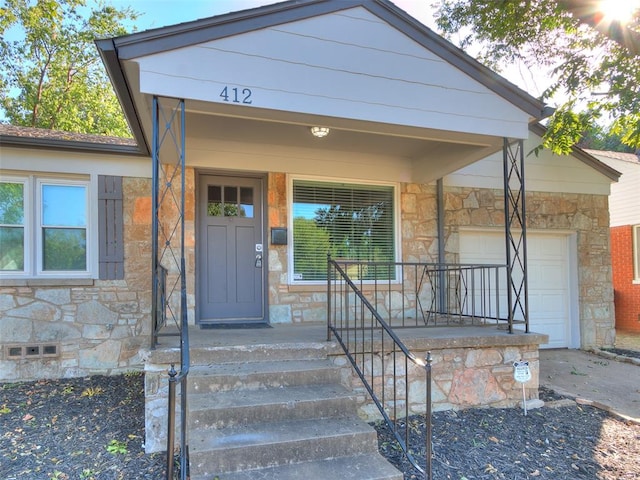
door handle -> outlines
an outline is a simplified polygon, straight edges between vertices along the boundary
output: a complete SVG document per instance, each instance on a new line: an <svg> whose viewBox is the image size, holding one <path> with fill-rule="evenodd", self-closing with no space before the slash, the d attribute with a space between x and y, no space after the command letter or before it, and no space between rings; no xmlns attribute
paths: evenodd
<svg viewBox="0 0 640 480"><path fill-rule="evenodd" d="M262 255L260 254L256 254L255 261L255 267L258 268L262 268Z"/></svg>

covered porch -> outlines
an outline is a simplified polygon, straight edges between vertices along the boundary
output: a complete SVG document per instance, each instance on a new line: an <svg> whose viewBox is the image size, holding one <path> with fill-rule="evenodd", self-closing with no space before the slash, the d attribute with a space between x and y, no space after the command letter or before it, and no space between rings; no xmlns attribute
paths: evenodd
<svg viewBox="0 0 640 480"><path fill-rule="evenodd" d="M286 2L253 10L98 42L99 49L131 121L136 140L152 157L152 339L147 358L147 450L161 450L167 406L168 384L181 383L181 424L187 423L187 392L197 390L198 379L189 385L186 378L201 367L222 369L274 360L280 369L289 360L331 361L342 384L357 393L360 417L372 418L378 414L365 393L375 398L380 414L394 418L425 412L424 360L430 350L435 369L433 397L436 408L462 408L475 405L508 406L523 398L513 379L513 361L528 360L537 376L537 351L546 336L529 333L523 140L528 137L530 124L543 118L545 106L467 56L385 0ZM482 326L465 320L477 317L472 304L495 293L496 280L479 287L462 304L460 283L442 288L428 288L423 275L435 264L440 272L427 283L441 286L450 278L445 265L460 265L457 231L461 219L448 217L442 177L496 153L502 154L502 192L491 207L500 211L490 223L504 232L505 259L500 276L501 292L488 302L502 313L482 311ZM366 276L346 270L340 280L327 270L326 252L367 269ZM405 318L405 297L409 308L423 313L423 322L406 329L393 323ZM384 300L368 297L379 281L388 283L389 291ZM400 265L413 265L421 280L402 274ZM331 279L350 288L349 292L332 292ZM533 377L527 395L537 396L537 377ZM371 381L359 384L350 367ZM376 263L395 265L389 270L371 268ZM241 389L248 380L244 372L236 382ZM448 326L425 328L437 319ZM287 382L290 373L278 376L278 383ZM454 312L446 291L454 292ZM339 335L354 332L354 342ZM325 136L311 135L320 126ZM187 445L186 427L180 443Z"/></svg>

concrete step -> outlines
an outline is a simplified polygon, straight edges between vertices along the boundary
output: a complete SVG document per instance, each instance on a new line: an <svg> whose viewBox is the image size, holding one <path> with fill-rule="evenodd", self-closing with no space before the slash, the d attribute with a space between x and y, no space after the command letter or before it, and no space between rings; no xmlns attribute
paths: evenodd
<svg viewBox="0 0 640 480"><path fill-rule="evenodd" d="M323 342L261 343L257 341L249 344L234 344L214 346L191 346L190 351L191 366L202 365L216 365L228 363L236 363L262 361L326 359L329 353L339 353L339 347L336 342ZM180 347L165 347L161 346L149 352L147 362L154 364L180 363Z"/></svg>
<svg viewBox="0 0 640 480"><path fill-rule="evenodd" d="M239 390L205 394L197 394L189 397L190 428L219 428L294 419L340 417L355 414L356 410L353 394L339 384L321 384L253 390Z"/></svg>
<svg viewBox="0 0 640 480"><path fill-rule="evenodd" d="M378 454L361 454L352 456L346 456L314 461L292 464L240 472L228 473L217 476L219 480L324 480L330 479L351 480L402 480L404 475ZM191 476L191 480L214 480L215 476Z"/></svg>
<svg viewBox="0 0 640 480"><path fill-rule="evenodd" d="M236 363L262 361L326 359L327 353L333 346L325 342L305 342L300 343L237 345L233 346L205 347L191 348L190 353L192 365L217 365L227 363Z"/></svg>
<svg viewBox="0 0 640 480"><path fill-rule="evenodd" d="M229 363L217 365L197 366L191 367L189 375L188 390L190 394L226 391L237 389L253 389L311 384L324 384L334 382L339 378L339 369L325 358L323 359L266 361L241 363Z"/></svg>
<svg viewBox="0 0 640 480"><path fill-rule="evenodd" d="M375 430L357 417L348 419L342 418L297 420L218 429L195 429L191 431L189 446L192 474L203 477L219 475L224 473L281 466L291 464L364 454L373 454L377 452L377 436Z"/></svg>

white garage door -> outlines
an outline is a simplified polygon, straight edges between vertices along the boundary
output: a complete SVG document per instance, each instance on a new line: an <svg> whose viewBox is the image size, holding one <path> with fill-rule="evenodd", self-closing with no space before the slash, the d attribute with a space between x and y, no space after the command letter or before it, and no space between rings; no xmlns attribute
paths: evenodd
<svg viewBox="0 0 640 480"><path fill-rule="evenodd" d="M553 235L527 232L527 245L530 331L549 335L549 343L541 346L545 348L558 348L570 346L570 281L568 237L564 235ZM504 233L460 231L460 262L482 264L505 263L505 246Z"/></svg>

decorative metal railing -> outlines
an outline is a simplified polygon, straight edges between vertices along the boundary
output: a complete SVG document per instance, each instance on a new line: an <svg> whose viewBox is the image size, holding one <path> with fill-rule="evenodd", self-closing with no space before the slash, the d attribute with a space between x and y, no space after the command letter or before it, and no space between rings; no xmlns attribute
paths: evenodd
<svg viewBox="0 0 640 480"><path fill-rule="evenodd" d="M328 308L328 337L335 336L353 367L411 464L429 480L431 476L431 358L430 351L426 359L416 357L400 339L396 330L406 328L450 326L473 326L504 325L511 332L514 324L526 323L525 319L514 319L507 305L509 284L506 277L508 272L507 265L480 265L366 262L335 260L328 256L327 302ZM422 435L408 417L425 414L426 442L422 444Z"/></svg>
<svg viewBox="0 0 640 480"><path fill-rule="evenodd" d="M508 269L506 265L444 264L436 263L365 262L330 259L329 264L335 270L338 265L361 295L383 318L393 328L415 327L478 326L502 325L511 332L514 325L522 324L527 328L527 319L522 315L514 317L513 310L508 307L509 295ZM356 293L352 291L338 291L346 285L345 279L329 278L334 290L332 296L342 296L344 314L354 315L358 305L353 303Z"/></svg>
<svg viewBox="0 0 640 480"><path fill-rule="evenodd" d="M328 258L328 339L333 334L343 349L350 362L409 461L428 480L432 480L431 387L431 357L430 352L424 360L416 357L409 351L388 324L350 278L345 265L336 262ZM421 433L415 429L409 421L410 415L424 413L426 434L423 444ZM415 411L411 401L421 397L420 404L424 406L423 412ZM411 378L424 377L423 388L415 388L416 382L411 383Z"/></svg>

